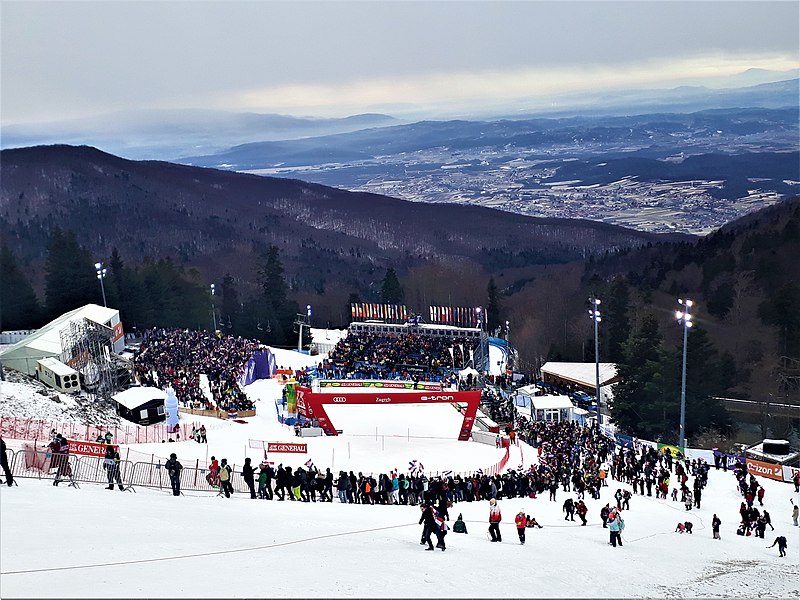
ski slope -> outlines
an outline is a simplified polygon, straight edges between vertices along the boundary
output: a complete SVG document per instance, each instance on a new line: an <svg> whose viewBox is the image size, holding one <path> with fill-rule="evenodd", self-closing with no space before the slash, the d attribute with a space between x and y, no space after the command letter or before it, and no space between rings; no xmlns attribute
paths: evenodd
<svg viewBox="0 0 800 600"><path fill-rule="evenodd" d="M733 474L711 469L701 508L687 513L681 503L634 495L625 517L624 547L611 549L598 513L620 485L611 480L600 501L587 499L589 526L564 521L561 507L568 494L559 490L556 503L547 498L501 500L503 543L487 542L488 503L456 503L450 519L463 512L469 535L447 534L447 552L425 552L419 544L419 508L407 506L372 506L251 500L242 493L227 499L193 491L176 498L170 492L139 488L136 494L105 490L101 485L84 484L78 489L22 478L17 487L0 486L0 597L107 597L436 597L659 598L733 597L800 598L800 528L791 526L791 499L800 502L791 485L760 478L775 529L765 540L735 536L740 499ZM243 424L211 418L186 417L206 424L209 443L183 442L129 446L121 450L163 457L175 451L185 466L214 454L240 466L245 456L261 461L264 452L249 448L248 439L307 442L308 455L271 455L268 459L296 466L311 458L318 467L378 473L406 469L410 459L423 463L427 472L470 470L495 463L504 453L490 446L454 440L462 418L448 405L330 406L333 421L345 436L296 439L292 428L279 424L274 406L282 388L275 380L260 380L246 388L256 401L258 415ZM527 531L528 543L519 545L512 520L519 509L535 517L545 528ZM535 462L534 450L524 444L511 448L510 468ZM278 363L295 369L318 358L280 349ZM776 548L766 549L778 534L789 539L788 557L780 559ZM722 541L711 539L710 520L716 511L722 521ZM678 520L694 522L693 535L673 533Z"/></svg>
<svg viewBox="0 0 800 600"><path fill-rule="evenodd" d="M136 494L110 491L94 484L77 489L22 479L19 487L0 489L0 597L78 598L93 595L108 597L430 597L661 598L738 597L797 598L800 575L800 528L791 526L789 497L799 500L790 485L766 480L765 506L771 513L776 531L764 540L734 536L739 498L732 473L712 471L701 509L687 513L679 503L634 495L626 519L623 548L611 548L597 513L618 486L612 480L599 501L588 500L589 526L564 521L561 506L567 494L559 490L557 503L545 497L501 500L503 542L495 545L486 540L488 503L456 503L450 519L463 512L469 534L447 534L447 552L425 552L419 544L419 508L407 506L372 506L251 500L240 493L228 500L199 492L176 498L167 492L141 489ZM518 543L512 521L519 509L536 517L545 528L528 531L526 546ZM789 538L789 556L779 559L776 548L766 549L778 533ZM711 539L710 522L714 511L722 518L722 541ZM692 535L674 533L676 522L689 519L696 525Z"/></svg>

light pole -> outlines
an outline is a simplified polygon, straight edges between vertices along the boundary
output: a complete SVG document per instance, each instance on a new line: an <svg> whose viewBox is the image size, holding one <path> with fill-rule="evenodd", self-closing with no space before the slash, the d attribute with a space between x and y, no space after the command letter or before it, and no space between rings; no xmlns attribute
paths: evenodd
<svg viewBox="0 0 800 600"><path fill-rule="evenodd" d="M688 330L693 326L692 317L690 311L693 304L693 300L683 299L678 299L678 303L684 309L676 311L675 315L678 322L682 324L683 328L682 376L681 389L680 419L679 440L679 448L681 452L685 452L685 395L686 373L687 344Z"/></svg>
<svg viewBox="0 0 800 600"><path fill-rule="evenodd" d="M98 262L94 265L95 267L98 280L99 278L104 306L107 307L106 296L105 296L103 280L107 274L107 269L103 267L102 262Z"/></svg>
<svg viewBox="0 0 800 600"><path fill-rule="evenodd" d="M211 307L213 323L213 331L216 332L217 330L216 316L214 303L215 289L215 284L211 282L210 286L211 296Z"/></svg>
<svg viewBox="0 0 800 600"><path fill-rule="evenodd" d="M596 386L597 422L597 428L599 433L601 422L601 401L600 388L599 365L599 348L598 327L601 320L601 314L599 310L599 305L601 304L601 300L597 298L589 298L592 307L588 312L594 323L595 356Z"/></svg>
<svg viewBox="0 0 800 600"><path fill-rule="evenodd" d="M310 328L310 322L312 310L310 303L306 307L306 317L305 322L301 319L302 315L298 314L298 318L297 323L299 326L298 353L302 351L302 346L303 326L305 325Z"/></svg>

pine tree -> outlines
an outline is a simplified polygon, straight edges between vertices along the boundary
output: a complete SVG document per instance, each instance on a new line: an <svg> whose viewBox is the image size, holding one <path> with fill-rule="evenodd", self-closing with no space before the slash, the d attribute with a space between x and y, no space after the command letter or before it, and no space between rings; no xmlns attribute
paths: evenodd
<svg viewBox="0 0 800 600"><path fill-rule="evenodd" d="M233 277L228 273L223 277L222 288L221 317L223 322L220 327L225 332L238 334L241 326L240 321L240 313L241 307L238 294Z"/></svg>
<svg viewBox="0 0 800 600"><path fill-rule="evenodd" d="M271 333L267 337L279 345L291 345L294 319L299 310L297 303L288 299L288 287L284 275L284 269L280 258L279 249L275 246L270 246L263 268L260 272L262 292L260 306L266 318L271 324Z"/></svg>
<svg viewBox="0 0 800 600"><path fill-rule="evenodd" d="M26 329L38 327L40 323L40 308L35 292L24 272L19 266L14 255L7 246L3 245L0 251L0 331L5 330Z"/></svg>
<svg viewBox="0 0 800 600"><path fill-rule="evenodd" d="M502 325L500 315L501 308L500 303L499 292L494 280L494 278L490 278L487 288L487 293L488 299L486 311L487 329L490 333Z"/></svg>
<svg viewBox="0 0 800 600"><path fill-rule="evenodd" d="M402 301L404 293L395 271L393 268L388 268L382 284L381 291L381 302L388 304L398 304Z"/></svg>
<svg viewBox="0 0 800 600"><path fill-rule="evenodd" d="M623 277L616 277L611 285L608 294L608 299L604 302L606 310L602 311L605 324L607 347L606 357L607 361L617 363L623 359L623 345L630 335L631 329L629 317L629 286Z"/></svg>
<svg viewBox="0 0 800 600"><path fill-rule="evenodd" d="M89 303L102 304L102 296L91 256L88 251L77 243L74 233L55 228L52 233L47 253L45 271L45 298L48 316L51 319Z"/></svg>

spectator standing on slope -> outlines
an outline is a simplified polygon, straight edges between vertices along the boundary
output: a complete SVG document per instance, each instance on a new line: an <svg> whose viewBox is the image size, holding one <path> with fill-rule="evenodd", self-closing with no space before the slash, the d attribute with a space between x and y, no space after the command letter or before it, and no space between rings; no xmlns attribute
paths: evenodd
<svg viewBox="0 0 800 600"><path fill-rule="evenodd" d="M249 489L251 499L256 499L257 497L255 490L254 484L254 480L255 470L251 463L251 458L247 457L246 456L244 465L242 469L242 474L243 478Z"/></svg>
<svg viewBox="0 0 800 600"><path fill-rule="evenodd" d="M519 539L521 544L525 545L525 531L527 523L527 517L524 511L522 510L515 516L515 523L517 530Z"/></svg>
<svg viewBox="0 0 800 600"><path fill-rule="evenodd" d="M721 539L719 531L720 530L721 520L714 513L712 521L712 525L713 539Z"/></svg>
<svg viewBox="0 0 800 600"><path fill-rule="evenodd" d="M3 470L7 485L10 487L12 486L14 482L12 474L9 467L7 455L6 450L6 446L5 442L0 435L0 467Z"/></svg>
<svg viewBox="0 0 800 600"><path fill-rule="evenodd" d="M166 469L169 475L171 485L174 496L180 496L180 477L182 468L182 464L178 461L175 453L171 453L169 458L165 464Z"/></svg>
<svg viewBox="0 0 800 600"><path fill-rule="evenodd" d="M492 498L490 501L489 518L489 534L490 532L492 542L503 542L499 528L499 524L501 521L501 511L496 499Z"/></svg>

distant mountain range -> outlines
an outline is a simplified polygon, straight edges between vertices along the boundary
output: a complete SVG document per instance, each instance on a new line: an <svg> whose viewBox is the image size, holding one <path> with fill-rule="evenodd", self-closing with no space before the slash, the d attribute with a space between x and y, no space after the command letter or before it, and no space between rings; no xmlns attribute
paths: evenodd
<svg viewBox="0 0 800 600"><path fill-rule="evenodd" d="M312 136L321 136L395 124L398 120L383 114L362 114L341 118L306 118L274 114L240 113L210 110L142 110L121 112L90 118L70 120L51 123L8 125L2 127L2 148L49 144L91 145L133 159L163 159L181 155L218 152L234 145L257 140L288 140Z"/></svg>
<svg viewBox="0 0 800 600"><path fill-rule="evenodd" d="M395 266L398 270L427 262L470 263L490 271L498 267L556 263L664 240L692 240L686 235L660 236L591 221L531 218L482 207L416 203L374 194L354 193L289 179L277 179L153 161L139 162L122 159L89 147L49 146L1 151L0 236L39 276L50 233L55 226L75 231L79 241L98 256L108 256L114 246L129 260L170 255L180 263L214 273L232 272L251 281L262 252L274 244L282 250L288 269L297 274L299 286L348 285L357 290L377 267Z"/></svg>

